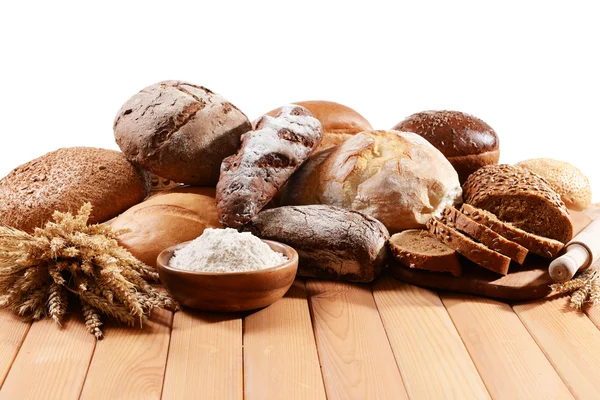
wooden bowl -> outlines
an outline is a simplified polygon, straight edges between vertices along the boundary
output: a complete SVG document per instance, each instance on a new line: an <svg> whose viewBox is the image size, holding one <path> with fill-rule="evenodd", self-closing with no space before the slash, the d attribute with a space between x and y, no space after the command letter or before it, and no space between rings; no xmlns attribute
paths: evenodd
<svg viewBox="0 0 600 400"><path fill-rule="evenodd" d="M273 250L286 256L289 260L280 265L267 269L245 272L199 272L189 271L173 268L168 265L174 251L186 246L189 242L185 242L168 248L161 252L157 259L157 266L160 280L174 299L184 306L195 309L210 311L231 312L252 310L268 306L283 297L294 281L298 266L298 253L291 247L275 241L263 240Z"/></svg>

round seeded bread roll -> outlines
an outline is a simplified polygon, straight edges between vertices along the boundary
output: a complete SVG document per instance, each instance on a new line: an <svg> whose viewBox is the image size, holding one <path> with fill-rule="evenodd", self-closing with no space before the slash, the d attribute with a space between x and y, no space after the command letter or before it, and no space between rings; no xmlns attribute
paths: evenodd
<svg viewBox="0 0 600 400"><path fill-rule="evenodd" d="M111 223L113 227L119 229L130 229L129 233L123 235L118 238L119 243L131 252L134 256L148 265L155 266L158 255L166 248L199 237L206 228L221 228L218 217L215 202L215 189L208 187L182 187L160 192L147 200L131 208L122 214Z"/></svg>
<svg viewBox="0 0 600 400"><path fill-rule="evenodd" d="M54 211L75 212L86 202L90 202L93 208L89 223L103 222L116 216L121 212L143 200L150 191L150 179L147 173L128 162L121 152L97 148L77 147L60 149L33 160L16 168L0 181L0 225L11 226L31 233L37 227L41 227L50 220Z"/></svg>
<svg viewBox="0 0 600 400"><path fill-rule="evenodd" d="M580 211L584 210L590 205L592 196L591 189L588 179L580 170L570 163L548 158L537 158L519 162L517 165L533 172L545 179L556 192L560 195L562 200L569 209Z"/></svg>
<svg viewBox="0 0 600 400"><path fill-rule="evenodd" d="M219 177L221 161L226 157L235 153L239 147L241 135L251 129L251 125L246 116L232 104L219 95L203 87L179 81L165 81L147 87L128 100L119 111L114 122L114 132L116 141L127 158L132 162L163 178L182 183L200 185L215 185Z"/></svg>
<svg viewBox="0 0 600 400"><path fill-rule="evenodd" d="M439 150L443 153L457 171L462 184L471 173L486 165L499 163L499 140L495 131L485 122L468 114L456 111L424 111L410 116L396 125L393 129L413 132L425 138Z"/></svg>
<svg viewBox="0 0 600 400"><path fill-rule="evenodd" d="M282 203L291 205L326 204L359 211L372 216L381 221L391 233L413 228L422 228L433 215L439 216L446 205L452 205L460 201L462 192L456 171L444 156L428 142L420 136L409 132L387 131L365 131L354 136L328 152L324 151L317 153L303 165L299 172L292 177L283 194Z"/></svg>
<svg viewBox="0 0 600 400"><path fill-rule="evenodd" d="M366 130L372 130L371 124L360 114L351 108L338 103L327 101L302 101L293 103L307 108L315 118L321 122L323 129L323 139L318 149L323 149L338 145L356 134ZM266 115L276 116L282 108L278 108L267 113Z"/></svg>

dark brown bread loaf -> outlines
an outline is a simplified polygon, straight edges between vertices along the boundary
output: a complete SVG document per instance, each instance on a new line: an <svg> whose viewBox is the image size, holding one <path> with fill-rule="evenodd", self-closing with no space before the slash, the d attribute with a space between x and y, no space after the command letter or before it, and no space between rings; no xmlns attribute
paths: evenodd
<svg viewBox="0 0 600 400"><path fill-rule="evenodd" d="M446 225L433 217L427 224L429 232L463 256L475 263L485 268L503 275L507 275L511 259L491 249L480 243L478 243L464 235L457 230Z"/></svg>
<svg viewBox="0 0 600 400"><path fill-rule="evenodd" d="M424 111L410 116L395 126L395 130L414 132L422 136L443 153L457 171L461 183L465 182L469 175L485 165L497 164L499 157L499 140L495 131L484 121L468 114L456 111Z"/></svg>
<svg viewBox="0 0 600 400"><path fill-rule="evenodd" d="M360 282L370 282L378 275L387 262L387 241L390 235L384 225L375 219L361 213L331 206L321 205L310 205L306 206L287 206L262 211L243 228L264 239L275 240L292 246L298 253L300 258L298 275L312 277Z"/></svg>
<svg viewBox="0 0 600 400"><path fill-rule="evenodd" d="M33 160L16 168L0 181L0 225L10 226L30 232L50 220L54 211L66 211L75 212L86 202L90 202L93 208L89 223L104 222L143 200L150 191L150 179L147 173L128 162L121 152L97 148L81 147L59 149Z"/></svg>
<svg viewBox="0 0 600 400"><path fill-rule="evenodd" d="M460 276L462 272L462 267L455 251L442 242L426 230L418 229L408 230L395 234L390 238L389 243L390 248L394 257L398 262L390 264L392 272L395 275L397 268L409 267L439 272L448 272L455 276Z"/></svg>
<svg viewBox="0 0 600 400"><path fill-rule="evenodd" d="M286 105L277 117L264 116L257 124L257 130L246 133L243 137L241 147L237 153L223 160L220 177L217 187L216 201L220 220L223 225L236 228L242 226L255 216L274 196L284 185L292 175L318 147L322 139L321 124L306 108L295 105Z"/></svg>
<svg viewBox="0 0 600 400"><path fill-rule="evenodd" d="M510 258L514 261L522 265L528 252L526 248L518 244L503 237L489 228L475 221L455 208L447 206L442 214L441 220L450 227L455 228L490 248Z"/></svg>
<svg viewBox="0 0 600 400"><path fill-rule="evenodd" d="M502 165L491 165L481 168L470 176L463 186L463 193L465 202L475 207L483 209L492 213L502 221L507 222L527 232L557 240L565 244L573 237L573 228L568 211L560 197L547 183L544 179L523 168L504 164Z"/></svg>
<svg viewBox="0 0 600 400"><path fill-rule="evenodd" d="M539 255L543 257L553 258L564 248L564 243L551 239L528 233L507 223L500 221L495 215L484 210L479 209L468 204L462 204L461 212L476 221L488 227L504 237L528 249L531 253Z"/></svg>
<svg viewBox="0 0 600 400"><path fill-rule="evenodd" d="M203 87L180 81L165 81L147 87L128 100L119 111L114 122L114 132L116 141L127 158L132 162L163 178L177 182L198 185L215 185L219 177L221 163L224 158L235 153L239 146L241 135L252 128L245 114L221 96Z"/></svg>

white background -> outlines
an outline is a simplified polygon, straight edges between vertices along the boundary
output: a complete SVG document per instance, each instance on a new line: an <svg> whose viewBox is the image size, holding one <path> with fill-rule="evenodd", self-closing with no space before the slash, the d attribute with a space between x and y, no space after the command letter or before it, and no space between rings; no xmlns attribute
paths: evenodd
<svg viewBox="0 0 600 400"><path fill-rule="evenodd" d="M389 128L410 114L427 109L454 109L472 113L489 123L501 137L501 162L511 163L534 157L552 157L572 162L588 175L592 183L595 201L600 201L600 172L597 147L600 86L600 20L593 2L548 1L542 2L430 2L414 1L407 4L392 2L275 1L147 2L39 2L2 0L0 4L0 69L2 82L0 100L0 177L16 166L59 147L84 145L118 149L112 135L112 120L123 102L145 86L166 79L181 79L205 86L227 97L252 119L286 102L319 99L341 102L358 110L377 128Z"/></svg>

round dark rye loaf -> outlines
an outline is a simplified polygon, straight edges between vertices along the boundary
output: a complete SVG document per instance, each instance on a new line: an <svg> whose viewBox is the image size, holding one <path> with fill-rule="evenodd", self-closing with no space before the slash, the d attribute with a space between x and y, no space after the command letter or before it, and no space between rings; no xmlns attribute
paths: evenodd
<svg viewBox="0 0 600 400"><path fill-rule="evenodd" d="M275 240L292 246L299 254L299 264L298 275L304 276L360 282L370 282L377 276L387 261L387 241L390 235L384 225L377 220L362 213L326 205L309 205L305 206L287 206L262 211L243 228L264 239Z"/></svg>
<svg viewBox="0 0 600 400"><path fill-rule="evenodd" d="M560 197L544 179L533 173L520 167L503 164L504 165L491 165L481 168L470 176L463 186L464 202L495 214L502 221L508 222L521 229L534 234L567 243L573 237L573 228L568 211Z"/></svg>
<svg viewBox="0 0 600 400"><path fill-rule="evenodd" d="M121 152L106 149L82 147L60 149L33 160L16 168L0 181L0 225L10 226L30 232L50 220L54 211L66 211L75 212L86 202L90 202L93 207L90 223L96 223L108 220L143 200L150 190L150 179L147 173L128 162Z"/></svg>

